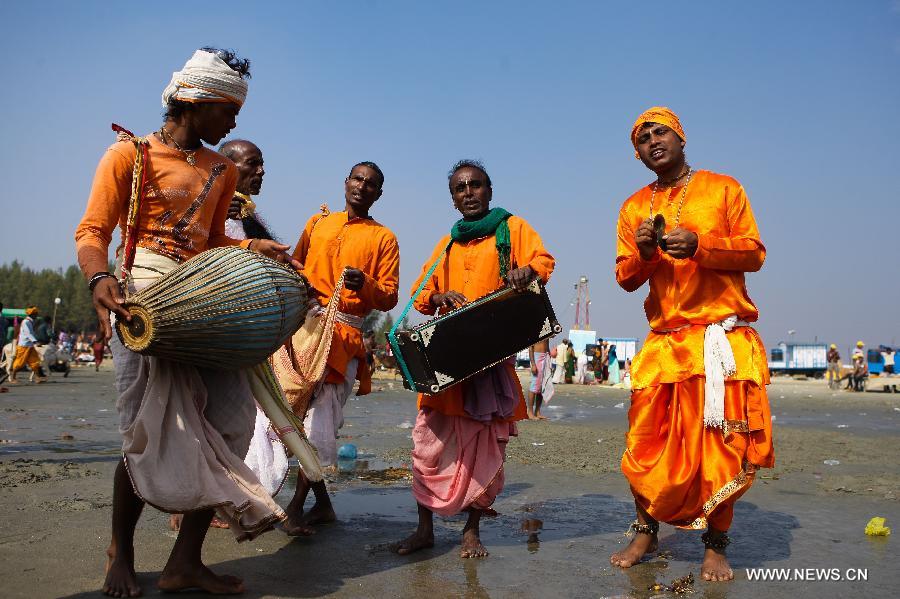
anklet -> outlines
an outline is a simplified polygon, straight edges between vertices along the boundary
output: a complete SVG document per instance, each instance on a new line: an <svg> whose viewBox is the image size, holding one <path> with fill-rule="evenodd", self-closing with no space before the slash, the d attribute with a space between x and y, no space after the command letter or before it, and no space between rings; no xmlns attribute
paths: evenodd
<svg viewBox="0 0 900 599"><path fill-rule="evenodd" d="M636 520L631 524L631 528L635 533L651 535L657 535L659 528L659 523L655 522L646 524L642 524Z"/></svg>
<svg viewBox="0 0 900 599"><path fill-rule="evenodd" d="M707 531L701 535L701 540L707 549L720 550L724 550L730 543L730 539L727 534L723 533L713 540L711 540L711 534Z"/></svg>

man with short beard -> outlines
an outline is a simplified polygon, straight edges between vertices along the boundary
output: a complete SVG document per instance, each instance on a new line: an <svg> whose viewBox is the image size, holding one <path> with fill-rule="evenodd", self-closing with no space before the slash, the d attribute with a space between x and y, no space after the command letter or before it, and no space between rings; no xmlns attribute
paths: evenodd
<svg viewBox="0 0 900 599"><path fill-rule="evenodd" d="M684 156L686 137L678 117L666 107L654 107L641 114L632 128L631 139L637 156L657 177L626 200L619 213L616 276L619 285L631 293L649 282L649 294L644 304L651 331L631 367L632 395L622 468L636 501L637 519L631 528L637 533L627 548L612 555L609 562L625 569L637 563L644 554L657 550L658 521L689 529L708 529L701 537L706 549L701 571L703 580L720 581L734 578L724 554L736 500L751 486L757 468L774 466L771 418L765 386L769 381L765 349L756 331L747 324L758 319L758 311L746 292L744 273L759 271L766 256L747 195L735 178L689 167Z"/></svg>

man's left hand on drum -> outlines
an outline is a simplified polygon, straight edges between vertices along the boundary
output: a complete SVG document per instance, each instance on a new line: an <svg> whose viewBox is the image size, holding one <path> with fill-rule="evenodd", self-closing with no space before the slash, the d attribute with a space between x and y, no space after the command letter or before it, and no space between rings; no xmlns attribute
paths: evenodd
<svg viewBox="0 0 900 599"><path fill-rule="evenodd" d="M291 247L288 245L282 244L272 240L260 239L254 239L250 244L249 249L258 252L279 262L290 265L296 269L302 269L302 264L285 252Z"/></svg>
<svg viewBox="0 0 900 599"><path fill-rule="evenodd" d="M102 335L107 342L111 337L112 331L109 315L111 311L119 318L130 321L131 316L127 309L122 305L125 300L122 296L118 281L115 277L110 276L102 279L97 283L93 290L92 299L98 317Z"/></svg>

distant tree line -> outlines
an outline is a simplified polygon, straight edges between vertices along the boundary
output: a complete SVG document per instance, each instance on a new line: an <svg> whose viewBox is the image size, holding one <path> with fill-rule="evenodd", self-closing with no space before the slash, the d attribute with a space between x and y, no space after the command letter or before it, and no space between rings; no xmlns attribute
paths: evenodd
<svg viewBox="0 0 900 599"><path fill-rule="evenodd" d="M73 264L66 269L45 269L38 271L25 267L19 260L0 266L0 302L6 308L25 308L32 305L37 306L41 315L52 318L55 298L59 297L61 301L57 309L56 320L56 331L66 330L79 332L84 331L88 332L98 330L97 318L88 289L87 284L79 268Z"/></svg>

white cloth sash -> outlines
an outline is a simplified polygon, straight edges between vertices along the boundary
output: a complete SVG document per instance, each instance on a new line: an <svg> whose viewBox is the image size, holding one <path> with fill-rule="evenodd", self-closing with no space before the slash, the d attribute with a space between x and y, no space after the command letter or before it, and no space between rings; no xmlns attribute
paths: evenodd
<svg viewBox="0 0 900 599"><path fill-rule="evenodd" d="M734 375L736 371L736 364L733 350L726 334L738 326L749 326L749 323L738 319L737 315L732 315L719 322L707 325L704 337L704 359L705 381L704 414L704 427L723 428L725 421L724 405L725 389L725 378Z"/></svg>

